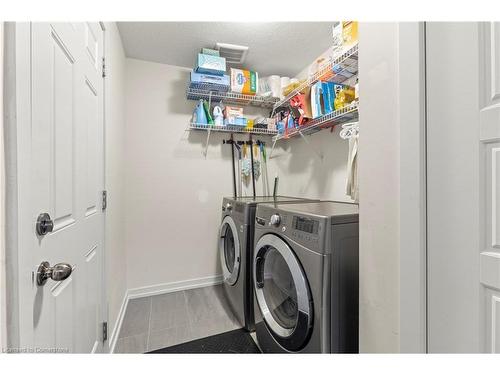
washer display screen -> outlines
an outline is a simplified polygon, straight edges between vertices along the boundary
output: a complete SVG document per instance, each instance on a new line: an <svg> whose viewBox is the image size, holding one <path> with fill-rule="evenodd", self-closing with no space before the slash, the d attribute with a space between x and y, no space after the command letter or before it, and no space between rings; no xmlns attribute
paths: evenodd
<svg viewBox="0 0 500 375"><path fill-rule="evenodd" d="M303 217L294 216L293 219L293 228L300 231L312 234L318 234L319 224L319 222L315 220L310 219Z"/></svg>

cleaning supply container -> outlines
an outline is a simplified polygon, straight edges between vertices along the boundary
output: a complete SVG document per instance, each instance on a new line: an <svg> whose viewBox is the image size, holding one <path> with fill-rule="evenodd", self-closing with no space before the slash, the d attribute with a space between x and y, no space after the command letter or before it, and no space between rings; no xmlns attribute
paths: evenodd
<svg viewBox="0 0 500 375"><path fill-rule="evenodd" d="M207 126L208 122L204 106L204 102L201 98L194 110L192 122L197 125L202 125Z"/></svg>

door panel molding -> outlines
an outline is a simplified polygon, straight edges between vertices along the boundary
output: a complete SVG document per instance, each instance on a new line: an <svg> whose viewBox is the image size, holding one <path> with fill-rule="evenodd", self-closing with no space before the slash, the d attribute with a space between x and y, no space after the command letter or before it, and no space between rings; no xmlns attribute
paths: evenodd
<svg viewBox="0 0 500 375"><path fill-rule="evenodd" d="M499 218L500 212L500 144L499 147L495 147L491 149L491 219L491 245L500 251L500 222Z"/></svg>
<svg viewBox="0 0 500 375"><path fill-rule="evenodd" d="M479 121L480 171L481 211L481 220L485 225L481 225L480 280L486 297L483 304L485 325L486 350L495 353L500 352L499 342L500 338L500 297L498 293L500 287L500 157L500 22L479 23L480 38L479 47L479 65L481 70L479 86L482 100L480 104Z"/></svg>
<svg viewBox="0 0 500 375"><path fill-rule="evenodd" d="M500 100L500 46L498 43L500 40L500 24L491 21L489 30L490 38L490 77L491 95L490 93L491 102L495 102Z"/></svg>
<svg viewBox="0 0 500 375"><path fill-rule="evenodd" d="M491 331L491 353L500 353L500 345L497 349L497 343L500 344L500 297L493 295L490 300L491 306L491 319L490 324L492 328Z"/></svg>

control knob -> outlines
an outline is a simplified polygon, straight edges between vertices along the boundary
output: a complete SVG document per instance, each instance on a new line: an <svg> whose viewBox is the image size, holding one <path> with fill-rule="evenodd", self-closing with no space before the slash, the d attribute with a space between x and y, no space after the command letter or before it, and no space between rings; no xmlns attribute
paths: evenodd
<svg viewBox="0 0 500 375"><path fill-rule="evenodd" d="M279 214L273 214L270 218L270 224L275 226L279 226L281 219Z"/></svg>

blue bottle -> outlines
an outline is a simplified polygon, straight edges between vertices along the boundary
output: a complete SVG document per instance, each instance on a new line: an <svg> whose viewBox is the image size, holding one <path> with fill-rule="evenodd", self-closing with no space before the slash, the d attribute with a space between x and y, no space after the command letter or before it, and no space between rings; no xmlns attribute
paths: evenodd
<svg viewBox="0 0 500 375"><path fill-rule="evenodd" d="M199 125L207 126L208 122L204 107L203 101L204 100L200 99L197 105L193 114L193 123Z"/></svg>

